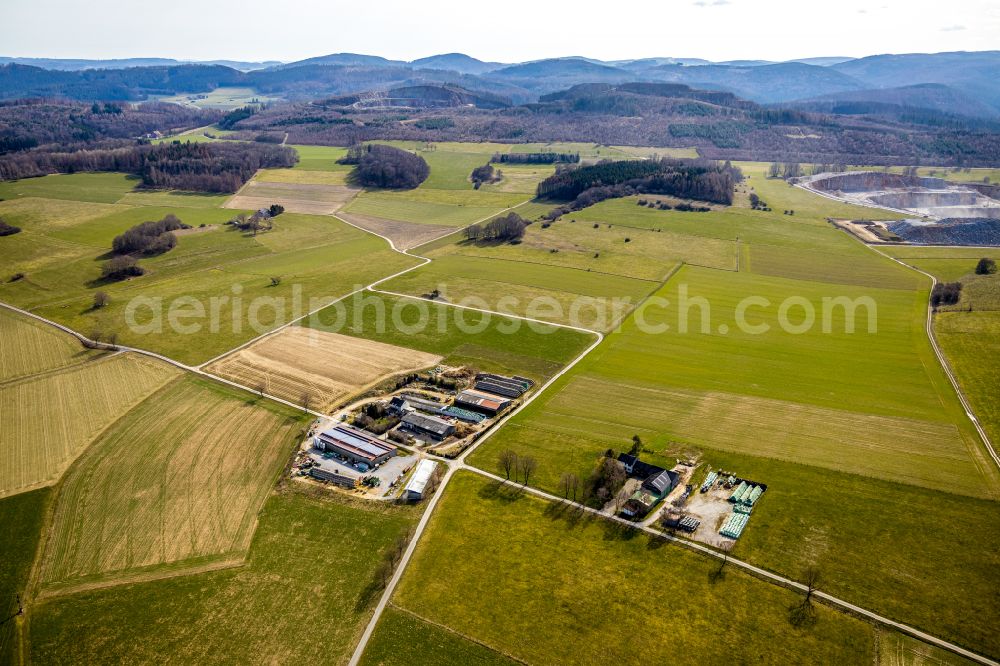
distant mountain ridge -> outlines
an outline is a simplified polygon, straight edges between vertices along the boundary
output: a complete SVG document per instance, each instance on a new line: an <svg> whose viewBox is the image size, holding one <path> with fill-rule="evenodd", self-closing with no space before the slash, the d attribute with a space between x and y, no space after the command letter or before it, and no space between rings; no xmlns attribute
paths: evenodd
<svg viewBox="0 0 1000 666"><path fill-rule="evenodd" d="M892 105L900 108L927 109L949 114L979 118L1000 118L1000 110L973 98L962 91L940 83L922 83L913 85L888 88L865 89L829 94L809 99L799 100L792 104L798 108L806 108L829 113L849 113L850 103L862 103ZM864 106L860 104L855 107L858 113L864 112Z"/></svg>
<svg viewBox="0 0 1000 666"><path fill-rule="evenodd" d="M699 89L724 91L761 104L821 103L828 110L836 103L866 103L991 119L1000 108L1000 51L868 56L864 58L820 57L775 63L763 60L741 60L717 63L695 58L654 57L608 62L580 56L553 58L510 64L486 62L461 53L438 54L408 62L367 54L335 53L282 64L229 61L189 64L169 59L147 58L104 61L0 58L0 90L0 99L39 96L67 97L73 99L143 100L153 95L207 92L221 86L250 87L264 94L296 100L422 85L455 85L469 91L500 95L516 105L582 84L675 83ZM920 87L931 84L948 88Z"/></svg>
<svg viewBox="0 0 1000 666"><path fill-rule="evenodd" d="M0 56L0 65L13 63L38 67L45 69L63 71L74 71L90 69L119 69L135 67L169 66L184 65L220 65L243 71L250 71L281 65L279 61L250 62L234 60L213 60L209 61L179 60L168 58L136 58L114 59L64 59L9 57Z"/></svg>

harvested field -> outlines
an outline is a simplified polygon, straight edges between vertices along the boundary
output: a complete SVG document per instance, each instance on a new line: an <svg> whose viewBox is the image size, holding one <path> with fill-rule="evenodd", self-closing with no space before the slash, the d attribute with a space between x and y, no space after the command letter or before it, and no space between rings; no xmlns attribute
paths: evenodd
<svg viewBox="0 0 1000 666"><path fill-rule="evenodd" d="M53 483L99 433L133 406L177 375L178 371L164 363L130 354L118 354L35 379L29 378L0 386L0 481L0 497Z"/></svg>
<svg viewBox="0 0 1000 666"><path fill-rule="evenodd" d="M100 356L100 352L89 351L83 348L72 336L57 331L53 327L4 309L0 309L0 340L4 340L0 348L0 385L15 379L68 366Z"/></svg>
<svg viewBox="0 0 1000 666"><path fill-rule="evenodd" d="M186 376L158 391L107 430L68 475L58 501L51 535L42 561L41 581L50 590L85 584L104 583L122 574L132 581L137 574L154 575L187 559L192 566L204 567L212 558L241 559L250 543L256 523L255 518L285 460L293 440L301 429L301 416L292 409L267 403L248 402L245 394L200 378Z"/></svg>
<svg viewBox="0 0 1000 666"><path fill-rule="evenodd" d="M450 232L456 232L455 227L424 224L415 224L399 221L385 219L367 215L348 213L338 213L339 217L366 230L391 239L395 247L400 250L406 250L419 246L442 236Z"/></svg>
<svg viewBox="0 0 1000 666"><path fill-rule="evenodd" d="M422 369L440 363L441 356L374 341L304 327L292 326L232 354L208 366L208 371L251 388L263 386L267 393L299 404L308 391L313 408L322 411L332 408L342 399L392 374Z"/></svg>
<svg viewBox="0 0 1000 666"><path fill-rule="evenodd" d="M280 204L289 212L313 214L330 214L335 212L355 196L358 190L344 185L339 185L293 182L264 182L257 180L250 180L239 192L226 202L225 208L245 210L255 210L268 207L273 204Z"/></svg>

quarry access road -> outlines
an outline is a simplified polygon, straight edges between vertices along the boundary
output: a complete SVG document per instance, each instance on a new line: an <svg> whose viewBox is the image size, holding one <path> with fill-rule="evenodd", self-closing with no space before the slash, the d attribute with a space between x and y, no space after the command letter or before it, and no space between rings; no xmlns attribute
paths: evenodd
<svg viewBox="0 0 1000 666"><path fill-rule="evenodd" d="M933 331L933 324L934 308L928 301L927 313L925 327L928 338L939 363L947 376L967 416L977 431L989 454L995 464L1000 468L1000 457L997 453L989 437L981 425L971 405L962 390L950 365L939 346ZM939 281L935 276L903 261L889 255L872 245L865 243L867 247L878 254L919 273L931 279L932 283L931 293Z"/></svg>

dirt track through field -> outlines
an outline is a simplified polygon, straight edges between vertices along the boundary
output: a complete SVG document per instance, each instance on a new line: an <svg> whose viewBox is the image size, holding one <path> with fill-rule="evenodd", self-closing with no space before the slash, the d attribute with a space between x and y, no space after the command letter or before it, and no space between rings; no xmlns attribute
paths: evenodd
<svg viewBox="0 0 1000 666"><path fill-rule="evenodd" d="M249 387L264 386L266 393L299 403L308 391L314 409L324 411L333 407L343 398L389 375L432 367L441 361L440 356L369 340L301 327L292 326L211 364L208 371Z"/></svg>

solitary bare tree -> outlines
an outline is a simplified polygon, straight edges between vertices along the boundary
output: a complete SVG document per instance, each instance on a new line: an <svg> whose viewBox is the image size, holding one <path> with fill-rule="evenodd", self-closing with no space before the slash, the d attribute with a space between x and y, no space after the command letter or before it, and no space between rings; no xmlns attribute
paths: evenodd
<svg viewBox="0 0 1000 666"><path fill-rule="evenodd" d="M806 569L805 574L804 583L807 588L806 596L804 602L806 604L811 604L811 598L818 585L821 580L821 573L817 566L811 566Z"/></svg>
<svg viewBox="0 0 1000 666"><path fill-rule="evenodd" d="M519 460L519 466L524 478L523 483L525 486L529 485L530 476L537 468L537 461L532 457L524 457Z"/></svg>
<svg viewBox="0 0 1000 666"><path fill-rule="evenodd" d="M498 462L500 469L504 472L506 480L510 480L512 470L515 474L515 482L518 463L518 459L517 454L512 450L508 449L501 452L498 457Z"/></svg>
<svg viewBox="0 0 1000 666"><path fill-rule="evenodd" d="M260 381L256 384L255 389L259 396L262 398L264 397L265 389L265 383L262 381Z"/></svg>
<svg viewBox="0 0 1000 666"><path fill-rule="evenodd" d="M312 400L312 395L310 391L304 391L301 397L301 401L304 412L309 413Z"/></svg>

